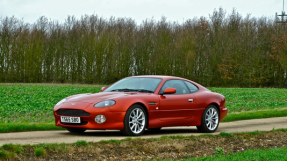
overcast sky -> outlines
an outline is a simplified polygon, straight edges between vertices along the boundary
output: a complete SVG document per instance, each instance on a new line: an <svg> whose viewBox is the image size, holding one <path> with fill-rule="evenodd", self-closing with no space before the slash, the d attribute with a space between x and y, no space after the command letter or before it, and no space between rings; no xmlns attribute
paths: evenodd
<svg viewBox="0 0 287 161"><path fill-rule="evenodd" d="M24 20L25 22L34 23L39 17L44 16L52 20L56 20L60 22L64 22L68 15L77 17L78 18L85 14L89 15L93 14L108 18L112 16L119 17L125 17L134 19L139 23L146 19L152 19L159 20L163 15L170 21L178 21L179 23L191 18L204 16L209 18L209 14L212 14L213 10L222 7L229 15L234 7L244 18L248 13L255 17L260 17L264 16L274 18L275 16L275 12L281 13L283 9L283 0L0 0L0 17L10 17L14 15L16 17Z"/></svg>

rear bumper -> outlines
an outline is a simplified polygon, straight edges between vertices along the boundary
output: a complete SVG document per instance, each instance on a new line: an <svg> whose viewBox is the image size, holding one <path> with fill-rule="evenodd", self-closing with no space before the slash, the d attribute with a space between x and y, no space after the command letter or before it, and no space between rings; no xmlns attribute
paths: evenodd
<svg viewBox="0 0 287 161"><path fill-rule="evenodd" d="M111 129L121 130L124 128L123 121L125 116L125 112L113 112L108 108L97 108L97 110L89 111L85 111L90 113L90 116L71 116L74 117L80 117L81 121L81 124L72 124L62 123L60 117L65 115L58 115L55 110L54 112L55 122L56 126L62 127L65 128L75 128L94 129L98 130ZM106 121L104 123L100 124L95 122L95 117L100 114L103 115L106 117Z"/></svg>

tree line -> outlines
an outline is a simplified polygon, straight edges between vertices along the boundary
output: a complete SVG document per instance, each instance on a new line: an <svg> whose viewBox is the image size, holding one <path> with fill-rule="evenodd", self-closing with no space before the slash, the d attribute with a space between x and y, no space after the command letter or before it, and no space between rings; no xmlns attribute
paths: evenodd
<svg viewBox="0 0 287 161"><path fill-rule="evenodd" d="M63 23L49 20L45 17L41 17L33 24L29 24L14 17L0 17L0 82L56 83L108 84L125 77L135 75L172 75L187 78L206 86L237 87L287 87L287 32L284 24L278 24L272 19L264 17L256 18L249 15L244 17L234 10L228 15L221 7L212 13L208 18L203 17L190 19L181 23L168 21L165 17L158 21L152 19L148 19L139 24L129 18L116 18L112 17L108 19L94 15L86 15L78 19L70 15Z"/></svg>

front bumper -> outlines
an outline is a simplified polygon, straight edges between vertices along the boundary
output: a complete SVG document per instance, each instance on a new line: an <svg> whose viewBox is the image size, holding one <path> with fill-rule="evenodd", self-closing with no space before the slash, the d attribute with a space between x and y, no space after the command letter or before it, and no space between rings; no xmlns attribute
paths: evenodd
<svg viewBox="0 0 287 161"><path fill-rule="evenodd" d="M70 116L73 117L80 117L81 121L81 123L80 124L74 123L62 123L60 117L63 116L69 116L67 115L59 115L56 113L58 109L54 111L55 122L56 126L67 128L75 128L94 129L99 130L110 129L121 130L124 128L123 121L125 116L125 112L113 112L108 108L107 107L103 108L99 108L91 107L93 108L84 109L87 112L90 113L90 116ZM106 121L105 122L100 124L95 122L95 117L98 115L103 115L106 117ZM63 109L71 109L66 107L66 108ZM83 110L83 109L79 109L79 110ZM59 108L62 109L64 108Z"/></svg>

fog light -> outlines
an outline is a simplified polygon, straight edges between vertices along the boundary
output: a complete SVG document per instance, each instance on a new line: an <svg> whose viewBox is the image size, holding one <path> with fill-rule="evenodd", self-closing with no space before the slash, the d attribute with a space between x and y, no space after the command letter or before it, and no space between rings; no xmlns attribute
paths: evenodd
<svg viewBox="0 0 287 161"><path fill-rule="evenodd" d="M98 115L95 117L95 121L100 124L105 122L106 121L106 117L103 115Z"/></svg>

